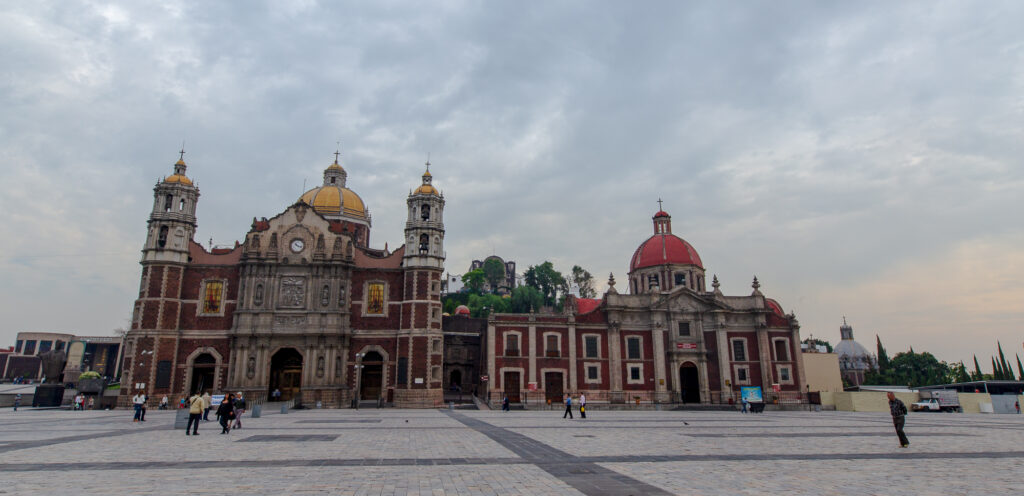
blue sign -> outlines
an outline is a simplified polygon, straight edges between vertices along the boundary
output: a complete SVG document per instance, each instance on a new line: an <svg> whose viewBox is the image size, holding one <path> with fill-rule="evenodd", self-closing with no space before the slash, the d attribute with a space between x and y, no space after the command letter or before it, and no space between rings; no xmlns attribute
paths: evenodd
<svg viewBox="0 0 1024 496"><path fill-rule="evenodd" d="M214 407L219 406L223 401L226 395L220 394L219 395L215 395L211 396L211 408Z"/></svg>
<svg viewBox="0 0 1024 496"><path fill-rule="evenodd" d="M762 392L760 387L741 387L741 399L751 403L758 402L763 402Z"/></svg>

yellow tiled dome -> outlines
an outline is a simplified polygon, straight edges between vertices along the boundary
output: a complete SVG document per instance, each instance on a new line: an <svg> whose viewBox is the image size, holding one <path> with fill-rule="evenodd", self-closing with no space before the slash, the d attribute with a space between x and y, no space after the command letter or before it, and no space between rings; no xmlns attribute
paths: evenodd
<svg viewBox="0 0 1024 496"><path fill-rule="evenodd" d="M345 215L364 219L367 217L365 204L356 193L346 188L335 185L327 185L315 188L305 192L299 199L313 207L315 211L325 215Z"/></svg>
<svg viewBox="0 0 1024 496"><path fill-rule="evenodd" d="M189 185L193 184L189 178L183 174L175 173L165 178L163 182L170 183L179 183ZM186 164L180 158L179 161L174 165L179 166L183 166Z"/></svg>

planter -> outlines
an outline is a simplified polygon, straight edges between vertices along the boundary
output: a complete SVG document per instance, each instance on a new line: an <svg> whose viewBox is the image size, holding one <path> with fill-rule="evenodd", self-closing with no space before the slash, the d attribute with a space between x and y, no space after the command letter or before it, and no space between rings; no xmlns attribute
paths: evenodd
<svg viewBox="0 0 1024 496"><path fill-rule="evenodd" d="M105 388L105 384L103 378L90 378L88 379L79 379L77 388L80 392L97 394L103 392Z"/></svg>

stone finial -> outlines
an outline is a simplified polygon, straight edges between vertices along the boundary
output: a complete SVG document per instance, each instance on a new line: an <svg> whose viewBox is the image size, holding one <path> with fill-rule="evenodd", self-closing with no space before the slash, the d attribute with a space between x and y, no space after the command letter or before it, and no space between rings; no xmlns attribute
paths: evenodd
<svg viewBox="0 0 1024 496"><path fill-rule="evenodd" d="M713 275L713 280L712 285L714 294L718 295L722 295L722 293L720 289L720 284L716 274Z"/></svg>
<svg viewBox="0 0 1024 496"><path fill-rule="evenodd" d="M615 286L615 280L614 276L611 272L609 275L608 285L608 289L605 293L612 294L617 294L617 291L614 286Z"/></svg>
<svg viewBox="0 0 1024 496"><path fill-rule="evenodd" d="M753 295L761 295L761 294L760 290L759 292L760 284L756 275L755 275L753 279L752 286L751 286L754 290L752 294Z"/></svg>

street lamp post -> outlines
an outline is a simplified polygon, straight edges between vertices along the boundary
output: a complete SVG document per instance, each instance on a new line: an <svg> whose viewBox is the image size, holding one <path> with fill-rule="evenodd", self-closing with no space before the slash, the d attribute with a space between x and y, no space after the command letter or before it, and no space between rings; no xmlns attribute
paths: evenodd
<svg viewBox="0 0 1024 496"><path fill-rule="evenodd" d="M353 407L357 410L359 407L359 394L360 390L361 374L360 372L364 365L360 363L354 363L353 366L355 373L355 391L353 399ZM365 354L361 353L357 353L355 356L356 361L360 362L362 358Z"/></svg>

